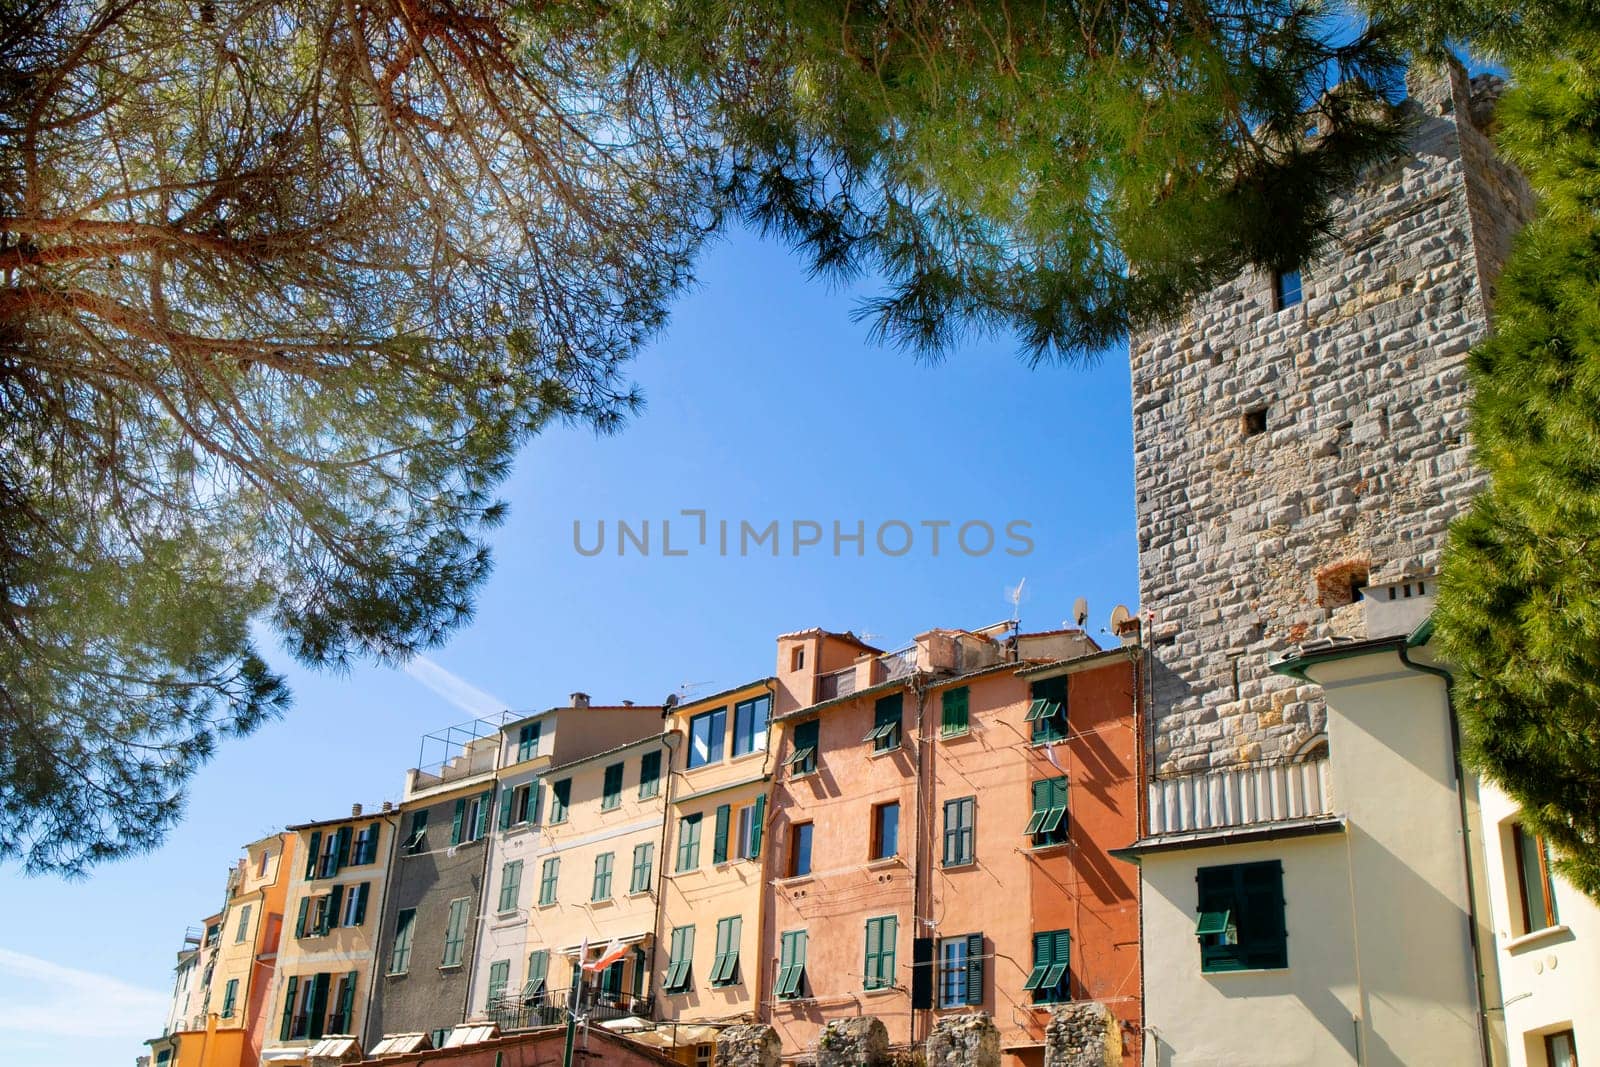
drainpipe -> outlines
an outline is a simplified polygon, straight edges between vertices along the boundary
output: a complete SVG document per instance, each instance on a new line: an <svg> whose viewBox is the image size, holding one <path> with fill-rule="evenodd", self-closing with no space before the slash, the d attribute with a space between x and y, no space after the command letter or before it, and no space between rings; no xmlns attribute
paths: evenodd
<svg viewBox="0 0 1600 1067"><path fill-rule="evenodd" d="M931 837L929 832L932 798L929 783L934 742L926 722L927 691L924 676L915 670L910 681L916 704L916 724L917 728L915 852L913 858L912 950L915 968L915 942L925 929L931 931L933 916L931 885ZM912 1008L910 1036L914 1045L926 1039L927 1033L918 1036L919 1022L925 1030L929 1022L929 1010L919 1010ZM917 978L913 970L912 984L914 988Z"/></svg>
<svg viewBox="0 0 1600 1067"><path fill-rule="evenodd" d="M1460 724L1453 700L1453 675L1446 669L1416 662L1408 657L1408 642L1400 645L1397 650L1400 661L1406 668L1440 678L1444 683L1452 750L1452 762L1455 776L1469 912L1469 937L1474 963L1473 983L1477 1010L1477 1025L1484 1066L1489 1067L1494 1063L1487 1023L1488 1008L1485 1000L1483 984L1484 965L1476 918L1478 900L1472 866L1470 847L1471 834L1465 792L1465 778L1460 749Z"/></svg>
<svg viewBox="0 0 1600 1067"><path fill-rule="evenodd" d="M663 731L660 738L666 770L663 800L663 819L658 860L658 886L656 892L654 929L648 958L652 985L650 991L653 1018L659 1018L660 1005L656 1000L656 991L653 985L658 947L661 941L666 881L669 868L669 857L667 853L667 839L672 820L671 807L675 781L678 773L673 766L673 757L679 735L674 731Z"/></svg>
<svg viewBox="0 0 1600 1067"><path fill-rule="evenodd" d="M767 680L766 687L769 697L767 745L763 759L762 775L767 803L763 805L763 820L757 829L763 847L759 859L757 913L757 953L754 961L756 974L753 990L754 997L750 1021L759 1023L766 1021L768 1016L765 997L768 978L772 971L764 954L771 909L765 906L765 898L768 888L769 862L773 849L765 823L775 818L775 783L772 779L776 772L772 765L775 752L775 743L772 724L777 712L776 678Z"/></svg>

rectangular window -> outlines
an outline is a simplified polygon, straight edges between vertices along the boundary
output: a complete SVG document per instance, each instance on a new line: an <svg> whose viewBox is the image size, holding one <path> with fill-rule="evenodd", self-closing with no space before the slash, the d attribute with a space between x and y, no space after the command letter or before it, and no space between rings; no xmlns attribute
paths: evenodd
<svg viewBox="0 0 1600 1067"><path fill-rule="evenodd" d="M1513 823L1512 833L1519 880L1524 934L1558 925L1558 920L1547 845L1543 838L1525 831L1520 823Z"/></svg>
<svg viewBox="0 0 1600 1067"><path fill-rule="evenodd" d="M1299 304L1304 296L1300 269L1276 272L1274 276L1274 287L1275 309L1280 310Z"/></svg>
<svg viewBox="0 0 1600 1067"><path fill-rule="evenodd" d="M949 737L965 734L969 731L969 691L966 686L943 691L941 702L941 736Z"/></svg>
<svg viewBox="0 0 1600 1067"><path fill-rule="evenodd" d="M470 898L457 898L450 902L441 967L460 966L462 960L464 949Z"/></svg>
<svg viewBox="0 0 1600 1067"><path fill-rule="evenodd" d="M868 919L866 923L864 989L871 990L893 987L895 978L895 962L897 931L897 917L893 915Z"/></svg>
<svg viewBox="0 0 1600 1067"><path fill-rule="evenodd" d="M416 909L404 909L398 912L395 937L388 969L388 973L398 975L408 973L415 923Z"/></svg>
<svg viewBox="0 0 1600 1067"><path fill-rule="evenodd" d="M680 817L678 832L678 843L676 872L684 872L697 869L699 864L700 835L702 812Z"/></svg>
<svg viewBox="0 0 1600 1067"><path fill-rule="evenodd" d="M1033 940L1033 966L1024 983L1024 989L1032 992L1034 1003L1058 1003L1070 1000L1070 931L1058 930L1035 933Z"/></svg>
<svg viewBox="0 0 1600 1067"><path fill-rule="evenodd" d="M770 696L764 695L735 704L734 721L732 753L734 757L765 750L767 743L767 732L770 708Z"/></svg>
<svg viewBox="0 0 1600 1067"><path fill-rule="evenodd" d="M791 830L790 849L788 858L787 877L795 877L810 875L812 868L813 824L809 822L792 824Z"/></svg>
<svg viewBox="0 0 1600 1067"><path fill-rule="evenodd" d="M1032 848L1064 843L1068 840L1067 809L1067 779L1063 776L1035 781L1032 788L1032 814L1024 832L1032 837Z"/></svg>
<svg viewBox="0 0 1600 1067"><path fill-rule="evenodd" d="M349 827L342 827L335 833L330 833L323 838L322 851L318 861L317 877L322 878L332 877L339 870L341 855L341 842L348 843Z"/></svg>
<svg viewBox="0 0 1600 1067"><path fill-rule="evenodd" d="M778 976L773 990L779 999L796 999L804 996L804 984L807 955L808 933L804 930L782 932Z"/></svg>
<svg viewBox="0 0 1600 1067"><path fill-rule="evenodd" d="M550 812L550 823L559 824L567 821L571 792L571 779L567 778L553 783L551 789Z"/></svg>
<svg viewBox="0 0 1600 1067"><path fill-rule="evenodd" d="M591 899L592 902L599 902L611 899L611 893L614 853L608 852L596 856L595 860Z"/></svg>
<svg viewBox="0 0 1600 1067"><path fill-rule="evenodd" d="M367 865L376 862L378 841L380 832L380 824L375 822L358 832L354 842L351 865L356 866Z"/></svg>
<svg viewBox="0 0 1600 1067"><path fill-rule="evenodd" d="M757 825L755 805L745 805L738 809L736 825L736 837L734 851L735 859L753 859L758 853L755 831Z"/></svg>
<svg viewBox="0 0 1600 1067"><path fill-rule="evenodd" d="M1563 1031L1546 1034L1543 1039L1546 1055L1547 1067L1578 1067L1575 1034L1571 1028Z"/></svg>
<svg viewBox="0 0 1600 1067"><path fill-rule="evenodd" d="M983 934L974 934L945 938L939 940L938 971L938 1002L941 1009L965 1005L981 1005L983 1001Z"/></svg>
<svg viewBox="0 0 1600 1067"><path fill-rule="evenodd" d="M540 997L544 994L547 979L549 958L549 949L539 949L529 954L527 978L523 990L523 997L529 999Z"/></svg>
<svg viewBox="0 0 1600 1067"><path fill-rule="evenodd" d="M1031 686L1031 702L1024 720L1032 724L1032 742L1036 744L1062 740L1067 737L1068 680L1065 675L1035 682Z"/></svg>
<svg viewBox="0 0 1600 1067"><path fill-rule="evenodd" d="M498 1004L504 996L506 988L509 983L509 970L510 962L506 960L492 962L489 971L489 975L487 999L486 1007L492 1007Z"/></svg>
<svg viewBox="0 0 1600 1067"><path fill-rule="evenodd" d="M792 745L790 754L785 762L792 777L813 773L817 770L817 763L819 732L819 720L814 719L794 726L792 733Z"/></svg>
<svg viewBox="0 0 1600 1067"><path fill-rule="evenodd" d="M415 854L423 848L428 821L428 809L420 809L412 813L411 828L404 847L408 854Z"/></svg>
<svg viewBox="0 0 1600 1067"><path fill-rule="evenodd" d="M671 933L669 962L664 978L663 987L667 993L682 993L690 988L695 926L676 926Z"/></svg>
<svg viewBox="0 0 1600 1067"><path fill-rule="evenodd" d="M973 863L975 859L975 796L947 800L943 807L944 820L942 866L951 867Z"/></svg>
<svg viewBox="0 0 1600 1067"><path fill-rule="evenodd" d="M617 809L620 805L620 801L625 767L625 762L618 762L605 767L601 811Z"/></svg>
<svg viewBox="0 0 1600 1067"><path fill-rule="evenodd" d="M537 757L542 730L542 723L534 722L521 726L518 733L517 752L517 763Z"/></svg>
<svg viewBox="0 0 1600 1067"><path fill-rule="evenodd" d="M248 933L249 923L252 907L251 903L246 903L241 906L238 924L236 929L235 944L243 943Z"/></svg>
<svg viewBox="0 0 1600 1067"><path fill-rule="evenodd" d="M555 904L557 899L557 884L560 862L560 856L547 858L542 865L539 895L539 906L547 906Z"/></svg>
<svg viewBox="0 0 1600 1067"><path fill-rule="evenodd" d="M533 798L537 783L532 782L515 787L512 791L511 796L510 814L508 820L511 825L523 825L534 821Z"/></svg>
<svg viewBox="0 0 1600 1067"><path fill-rule="evenodd" d="M634 850L630 886L630 893L641 893L649 891L652 879L653 867L653 842L645 842L637 845Z"/></svg>
<svg viewBox="0 0 1600 1067"><path fill-rule="evenodd" d="M869 854L869 860L885 859L897 855L898 849L899 802L889 802L873 806Z"/></svg>
<svg viewBox="0 0 1600 1067"><path fill-rule="evenodd" d="M223 1019L232 1018L234 1011L237 997L238 985L238 979L229 979L226 985L220 1014Z"/></svg>
<svg viewBox="0 0 1600 1067"><path fill-rule="evenodd" d="M640 766L640 775L638 795L640 799L646 799L658 795L660 786L661 754L657 749L643 754Z"/></svg>
<svg viewBox="0 0 1600 1067"><path fill-rule="evenodd" d="M726 708L720 708L693 716L690 721L690 743L686 765L691 769L722 761L723 757L726 729Z"/></svg>
<svg viewBox="0 0 1600 1067"><path fill-rule="evenodd" d="M873 728L864 736L863 740L872 742L874 752L886 752L900 747L902 724L903 699L902 694L895 693L878 699L875 705Z"/></svg>
<svg viewBox="0 0 1600 1067"><path fill-rule="evenodd" d="M353 971L341 977L337 993L335 1013L330 1016L325 1034L350 1034L353 1029L353 1015L355 995L359 972Z"/></svg>
<svg viewBox="0 0 1600 1067"><path fill-rule="evenodd" d="M726 986L736 982L742 926L742 917L734 916L718 920L716 950L713 965L709 978L712 986Z"/></svg>
<svg viewBox="0 0 1600 1067"><path fill-rule="evenodd" d="M1202 972L1286 968L1287 964L1287 939L1285 905L1282 888L1282 864L1278 861L1262 862L1200 868L1197 872L1199 922L1195 930L1200 943Z"/></svg>
<svg viewBox="0 0 1600 1067"><path fill-rule="evenodd" d="M357 885L350 886L346 895L343 908L343 915L339 923L346 927L358 927L364 924L370 890L370 883L364 882Z"/></svg>
<svg viewBox="0 0 1600 1067"><path fill-rule="evenodd" d="M458 799L455 804L451 838L451 844L469 843L481 839L487 831L489 815L493 805L494 793L492 789L473 797Z"/></svg>
<svg viewBox="0 0 1600 1067"><path fill-rule="evenodd" d="M501 913L514 911L517 907L523 863L520 859L504 863L502 867L500 890L497 910Z"/></svg>

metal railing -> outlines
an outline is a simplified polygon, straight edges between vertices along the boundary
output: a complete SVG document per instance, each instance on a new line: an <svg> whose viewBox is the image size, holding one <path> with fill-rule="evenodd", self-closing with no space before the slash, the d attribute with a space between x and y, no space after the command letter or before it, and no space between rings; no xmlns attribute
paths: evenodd
<svg viewBox="0 0 1600 1067"><path fill-rule="evenodd" d="M1155 835L1261 825L1333 813L1333 800L1328 758L1324 757L1302 761L1243 764L1155 778L1148 783L1148 834Z"/></svg>
<svg viewBox="0 0 1600 1067"><path fill-rule="evenodd" d="M488 1018L504 1031L566 1025L570 989L546 991L535 997L508 995L491 1004L487 1011ZM580 991L577 1012L591 1023L631 1017L649 1018L652 1013L652 998L585 987Z"/></svg>

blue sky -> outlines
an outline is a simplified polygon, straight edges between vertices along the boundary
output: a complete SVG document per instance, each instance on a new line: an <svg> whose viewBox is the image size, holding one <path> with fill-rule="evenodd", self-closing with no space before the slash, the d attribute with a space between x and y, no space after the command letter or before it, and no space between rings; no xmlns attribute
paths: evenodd
<svg viewBox="0 0 1600 1067"><path fill-rule="evenodd" d="M1026 578L1020 614L1025 629L1060 626L1082 595L1097 639L1115 603L1136 604L1129 382L1125 352L1112 352L1092 368L1024 367L1008 340L975 344L937 366L871 344L849 314L861 292L813 283L783 248L738 235L705 255L698 288L679 304L666 331L632 368L649 406L615 438L566 427L533 441L504 489L512 514L493 539L497 569L479 596L476 621L408 671L362 666L343 676L308 674L277 653L295 689L296 707L248 739L227 744L193 781L187 819L154 854L102 868L81 882L23 878L15 868L0 868L0 1046L10 1067L128 1065L162 1025L174 958L185 928L220 907L224 873L245 843L289 824L397 798L423 733L473 716L475 706L550 707L580 689L602 702L657 702L689 682L702 695L773 671L776 634L812 625L870 633L887 649L932 626L980 626L1008 616L1007 588ZM683 508L784 530L781 556L720 554L694 544ZM616 555L614 522L652 520L651 555ZM951 543L958 525L986 521L1000 536L993 552L969 556ZM909 553L891 558L872 544L874 530L898 520L916 535ZM832 522L867 529L866 555L833 555ZM792 555L790 532L796 520L820 523L824 543ZM1008 556L1003 529L1011 521L1028 522L1032 553ZM607 551L589 558L574 550L574 521L591 547L601 518L607 521ZM674 518L673 547L689 546L688 556L660 555L660 521ZM934 557L927 522L950 521ZM897 551L905 534L891 526L886 543ZM968 547L981 548L981 527L971 528Z"/></svg>

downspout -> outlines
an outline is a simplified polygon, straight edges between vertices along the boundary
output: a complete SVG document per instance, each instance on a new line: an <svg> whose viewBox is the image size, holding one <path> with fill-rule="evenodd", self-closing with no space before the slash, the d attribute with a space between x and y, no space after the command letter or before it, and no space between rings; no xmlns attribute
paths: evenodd
<svg viewBox="0 0 1600 1067"><path fill-rule="evenodd" d="M776 678L767 680L766 686L769 697L767 746L763 760L762 776L767 800L762 806L763 820L757 828L762 847L759 859L757 914L757 952L752 1021L758 1023L767 1021L768 1014L765 997L768 977L772 972L764 955L771 909L765 906L765 898L768 888L768 862L774 850L765 823L775 817L773 770L772 763L775 751L773 724L777 709Z"/></svg>
<svg viewBox="0 0 1600 1067"><path fill-rule="evenodd" d="M1469 941L1472 949L1474 966L1473 982L1477 1011L1477 1024L1484 1067L1492 1067L1493 1061L1487 1022L1488 1007L1485 1000L1483 983L1484 967L1476 917L1478 899L1473 872L1470 845L1471 836L1465 791L1465 778L1460 749L1460 724L1453 700L1453 675L1446 669L1416 662L1409 659L1409 641L1400 645L1397 650L1400 661L1409 669L1438 677L1444 682L1452 750L1452 762L1455 775L1468 901Z"/></svg>
<svg viewBox="0 0 1600 1067"><path fill-rule="evenodd" d="M1129 657L1134 677L1134 739L1136 750L1135 794L1134 803L1136 840L1144 837L1148 826L1147 806L1149 773L1146 766L1147 754L1152 751L1145 744L1146 721L1150 716L1150 705L1145 698L1145 689L1150 672L1148 666L1151 653L1149 647L1142 647ZM1143 948L1145 944L1145 910L1143 906L1143 875L1142 866L1137 869L1136 906L1138 911L1139 1014L1139 1050L1142 1063L1155 1063L1147 1054L1148 1013L1147 1009L1145 965ZM1141 646L1145 646L1149 635L1142 635Z"/></svg>
<svg viewBox="0 0 1600 1067"><path fill-rule="evenodd" d="M388 862L378 908L376 933L372 939L372 978L369 982L363 1012L363 1051L376 1043L371 1037L379 1036L366 1033L372 1022L372 1008L382 976L386 973L386 969L380 970L381 937L384 926L387 904L391 886L396 877L399 853L399 840L400 812L398 808L389 813L379 813L381 818L391 826L389 837L390 844ZM285 927L287 923L288 908L286 894L285 905Z"/></svg>
<svg viewBox="0 0 1600 1067"><path fill-rule="evenodd" d="M913 672L911 683L916 702L916 722L918 734L916 769L916 815L915 854L913 858L912 955L915 969L915 943L925 929L931 930L933 925L931 882L931 838L929 831L932 797L928 784L931 776L931 759L934 743L926 722L926 687L921 672ZM928 1009L918 1010L912 1005L910 1035L914 1045L926 1039L926 1034L918 1035L919 1022L925 1029L930 1021ZM913 969L912 984L914 989L917 979Z"/></svg>
<svg viewBox="0 0 1600 1067"><path fill-rule="evenodd" d="M493 806L502 800L498 775L499 761L505 747L502 740L500 748L496 753L495 777L491 779L491 801L485 835L479 839L482 845L483 856L480 873L480 890L476 896L480 912L472 924L473 936L473 957L469 966L464 969L466 978L461 1017L461 1022L465 1023L470 1017L474 981L481 963L478 958L478 949L483 939L483 928L487 919L490 865L491 839L497 832L499 815Z"/></svg>
<svg viewBox="0 0 1600 1067"><path fill-rule="evenodd" d="M651 982L650 995L652 1003L652 1017L659 1019L660 1006L654 986L658 947L662 938L662 927L667 873L669 868L669 857L667 853L667 839L672 820L671 809L674 782L677 773L672 763L675 745L668 744L667 737L675 736L671 730L664 730L661 736L661 746L666 767L666 783L663 798L663 818L658 861L658 885L656 893L654 929L648 958Z"/></svg>

